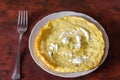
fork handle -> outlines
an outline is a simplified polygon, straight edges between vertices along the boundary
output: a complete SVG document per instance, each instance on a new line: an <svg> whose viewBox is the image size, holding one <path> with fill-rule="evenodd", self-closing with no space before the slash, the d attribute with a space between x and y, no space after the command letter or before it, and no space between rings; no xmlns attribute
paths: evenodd
<svg viewBox="0 0 120 80"><path fill-rule="evenodd" d="M21 45L23 34L24 33L20 33L18 45L18 50L17 54L16 61L14 69L12 76L12 80L15 80L20 79L20 63L21 51Z"/></svg>

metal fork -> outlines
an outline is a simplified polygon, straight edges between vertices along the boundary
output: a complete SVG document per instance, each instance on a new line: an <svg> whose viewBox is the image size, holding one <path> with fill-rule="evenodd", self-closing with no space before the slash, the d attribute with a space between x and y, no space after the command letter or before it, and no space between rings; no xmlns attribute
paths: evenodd
<svg viewBox="0 0 120 80"><path fill-rule="evenodd" d="M21 53L21 49L20 49L23 35L27 30L28 26L28 14L27 10L19 10L18 20L17 29L17 30L20 35L19 36L18 49L16 60L16 61L14 69L12 76L12 80L15 80L20 79L20 61Z"/></svg>

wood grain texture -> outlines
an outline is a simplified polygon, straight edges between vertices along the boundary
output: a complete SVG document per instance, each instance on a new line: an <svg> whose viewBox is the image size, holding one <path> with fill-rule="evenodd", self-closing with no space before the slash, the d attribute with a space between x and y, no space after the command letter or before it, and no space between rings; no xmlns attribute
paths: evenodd
<svg viewBox="0 0 120 80"><path fill-rule="evenodd" d="M19 80L120 80L120 51L119 47L120 41L120 4L119 6L120 0L1 0L3 1L0 0L0 80L10 80L12 74L15 61L16 57L17 50L18 38L19 35L16 29L18 10L23 9L27 9L29 12L29 29L25 34L23 39L22 54L22 68L21 66L22 72L22 78ZM110 41L110 45L109 54L107 58L104 63L100 66L100 68L93 72L89 74L82 77L73 78L69 79L67 78L63 78L51 75L44 71L38 66L36 64L33 60L30 54L28 47L28 39L31 31L36 22L41 19L47 15L51 13L62 11L64 10L71 11L75 11L84 13L92 17L97 20L100 24L102 24L108 35Z"/></svg>

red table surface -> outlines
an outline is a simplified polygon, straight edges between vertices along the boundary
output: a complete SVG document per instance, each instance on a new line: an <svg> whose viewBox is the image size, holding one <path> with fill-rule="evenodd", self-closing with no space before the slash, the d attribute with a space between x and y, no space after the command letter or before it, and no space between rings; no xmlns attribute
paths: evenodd
<svg viewBox="0 0 120 80"><path fill-rule="evenodd" d="M120 44L120 0L3 0L1 1L0 2L0 80L10 80L12 75L16 57L17 50L18 40L19 35L16 29L17 27L17 22L18 10L27 9L29 12L29 28L27 32L25 34L23 39L22 52L22 56L21 65L22 63L21 72L21 79L19 80L120 80ZM107 58L103 64L95 71L89 74L82 77L72 78L71 79L67 78L63 78L51 75L40 68L33 60L30 54L30 52L28 48L28 40L30 33L32 29L36 23L38 21L47 15L55 12L59 12L60 11L74 11L83 13L88 15L92 17L97 20L100 24L102 24L108 35L110 42L109 54Z"/></svg>

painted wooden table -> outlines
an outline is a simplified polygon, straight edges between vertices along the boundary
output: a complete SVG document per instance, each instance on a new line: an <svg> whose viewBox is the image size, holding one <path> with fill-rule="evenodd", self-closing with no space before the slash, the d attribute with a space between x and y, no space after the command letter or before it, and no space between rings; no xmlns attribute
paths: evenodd
<svg viewBox="0 0 120 80"><path fill-rule="evenodd" d="M16 29L17 27L17 20L18 10L27 9L29 12L29 28L27 32L25 34L23 39L22 52L22 56L21 65L22 63L21 72L22 76L20 80L120 80L120 44L120 0L72 0L4 0L0 1L0 80L10 80L11 78L16 57L17 50L18 38L19 35ZM28 39L31 31L36 22L41 19L47 15L51 13L58 12L64 10L71 11L75 11L87 14L95 19L101 24L102 24L108 35L110 41L110 45L109 54L106 60L99 69L98 69L92 73L89 74L82 77L72 78L71 79L54 76L42 70L33 60L30 54L28 47Z"/></svg>

